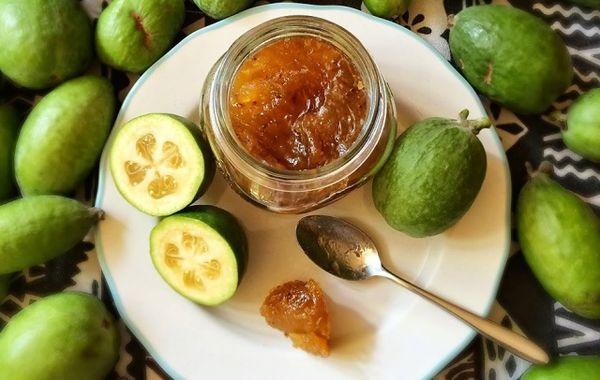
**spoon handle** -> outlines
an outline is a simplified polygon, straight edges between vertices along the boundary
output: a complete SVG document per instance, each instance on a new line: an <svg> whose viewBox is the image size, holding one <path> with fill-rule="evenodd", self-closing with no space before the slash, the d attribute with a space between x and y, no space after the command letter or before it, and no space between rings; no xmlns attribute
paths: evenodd
<svg viewBox="0 0 600 380"><path fill-rule="evenodd" d="M482 335L502 346L513 353L535 364L545 364L549 362L549 358L546 352L536 344L527 338L488 319L479 316L451 302L441 298L404 279L397 276L384 268L383 272L380 275L389 279L436 304L463 321L472 327Z"/></svg>

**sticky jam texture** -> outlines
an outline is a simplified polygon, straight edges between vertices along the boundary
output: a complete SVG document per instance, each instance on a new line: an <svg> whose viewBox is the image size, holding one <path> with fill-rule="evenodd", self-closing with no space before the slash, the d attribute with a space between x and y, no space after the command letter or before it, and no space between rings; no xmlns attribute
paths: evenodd
<svg viewBox="0 0 600 380"><path fill-rule="evenodd" d="M330 322L329 315L323 292L317 282L310 280L308 282L300 281L290 281L272 289L264 301L260 310L269 325L284 332L292 341L294 346L316 355L323 356L329 356Z"/></svg>
<svg viewBox="0 0 600 380"><path fill-rule="evenodd" d="M244 61L236 74L230 92L230 117L233 129L244 148L253 156L277 169L303 170L321 167L342 156L350 149L360 132L367 113L367 96L363 81L356 67L342 51L330 43L317 37L303 36L294 36L277 40L266 45Z"/></svg>

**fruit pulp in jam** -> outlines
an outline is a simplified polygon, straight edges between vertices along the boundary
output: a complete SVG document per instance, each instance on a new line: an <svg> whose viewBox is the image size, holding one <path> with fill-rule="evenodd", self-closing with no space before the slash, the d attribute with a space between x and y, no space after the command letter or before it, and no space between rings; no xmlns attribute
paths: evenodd
<svg viewBox="0 0 600 380"><path fill-rule="evenodd" d="M229 114L232 127L242 146L254 157L277 169L302 170L319 168L345 155L359 136L367 114L367 95L362 78L355 65L345 53L331 43L320 38L311 36L293 36L279 39L265 45L243 61L235 76L229 92Z"/></svg>

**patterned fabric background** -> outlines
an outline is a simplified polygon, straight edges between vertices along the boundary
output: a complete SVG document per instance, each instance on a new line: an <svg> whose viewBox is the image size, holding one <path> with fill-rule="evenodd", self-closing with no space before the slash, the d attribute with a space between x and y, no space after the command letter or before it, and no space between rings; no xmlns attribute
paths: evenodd
<svg viewBox="0 0 600 380"><path fill-rule="evenodd" d="M511 254L491 316L504 325L525 333L541 344L553 355L600 354L600 321L591 321L574 315L548 296L534 278L519 251L518 243L513 241ZM538 116L518 116L484 99L484 103L494 120L508 156L512 176L513 194L517 195L525 180L525 162L531 162L535 167L544 159L554 164L554 175L564 185L578 194L600 212L600 166L584 159L566 148L561 140L558 126L549 119L549 113ZM558 99L553 108L564 111L580 93L600 85L600 11L576 7L565 2L518 0L498 0L493 3L509 3L543 18L567 42L575 67L574 81L565 94ZM70 252L44 265L28 269L12 283L10 295L0 308L0 326L23 307L43 296L68 289L77 289L96 294L103 299L116 315L110 296L104 283L92 243L88 241L78 245ZM529 365L486 339L476 338L463 352L436 377L440 379L518 379ZM426 39L449 60L447 17L468 6L493 2L490 0L414 0L410 10L395 21ZM121 322L122 342L122 355L110 379L155 379L168 378ZM6 84L1 94L3 102L9 102L26 112L44 93L16 90ZM90 71L110 77L122 100L138 77L97 65ZM188 0L186 22L179 39L215 21L204 16L192 2ZM80 0L88 13L95 19L108 2L99 0ZM80 191L79 198L92 204L96 188L95 177L91 177ZM360 0L305 1L314 4L335 4L361 8Z"/></svg>

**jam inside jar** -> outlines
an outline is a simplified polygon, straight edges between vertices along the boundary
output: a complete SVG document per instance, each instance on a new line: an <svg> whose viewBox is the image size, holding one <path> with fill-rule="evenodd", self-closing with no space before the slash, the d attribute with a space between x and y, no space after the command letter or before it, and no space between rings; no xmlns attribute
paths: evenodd
<svg viewBox="0 0 600 380"><path fill-rule="evenodd" d="M318 37L306 36L293 36L276 40L259 49L242 63L234 79L229 98L229 114L232 126L240 142L251 155L274 167L293 170L314 169L325 165L346 154L357 138L366 118L368 101L364 84L357 68L343 52L332 44Z"/></svg>
<svg viewBox="0 0 600 380"><path fill-rule="evenodd" d="M288 16L271 20L259 25L240 36L215 64L205 80L200 107L201 127L214 152L218 167L229 185L245 199L259 206L278 213L302 213L321 207L366 182L381 166L390 153L396 131L396 112L392 96L381 74L364 46L348 31L331 22L311 16Z"/></svg>

